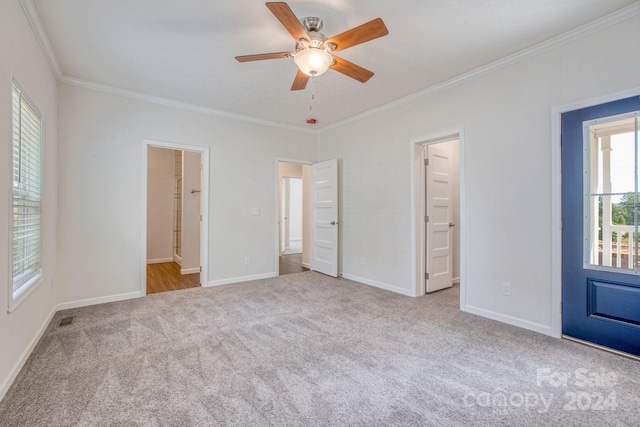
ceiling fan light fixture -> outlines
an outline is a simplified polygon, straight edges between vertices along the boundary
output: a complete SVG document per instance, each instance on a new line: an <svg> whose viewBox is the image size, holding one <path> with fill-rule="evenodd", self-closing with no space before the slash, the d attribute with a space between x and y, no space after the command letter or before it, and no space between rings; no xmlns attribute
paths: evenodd
<svg viewBox="0 0 640 427"><path fill-rule="evenodd" d="M311 76L318 76L324 73L333 63L333 58L331 54L322 49L311 47L310 48L297 52L294 58L294 61L300 70L305 74Z"/></svg>

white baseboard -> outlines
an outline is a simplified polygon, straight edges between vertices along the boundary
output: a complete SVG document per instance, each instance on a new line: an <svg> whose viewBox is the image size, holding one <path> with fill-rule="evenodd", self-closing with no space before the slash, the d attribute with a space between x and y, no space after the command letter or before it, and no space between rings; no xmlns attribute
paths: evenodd
<svg viewBox="0 0 640 427"><path fill-rule="evenodd" d="M501 322L546 335L553 336L552 330L551 326L544 325L499 313L473 306L468 305L460 306L462 311L477 315Z"/></svg>
<svg viewBox="0 0 640 427"><path fill-rule="evenodd" d="M161 258L159 259L153 259L147 260L147 264L152 264L163 263L172 262L175 260L172 258Z"/></svg>
<svg viewBox="0 0 640 427"><path fill-rule="evenodd" d="M311 267L310 263L302 262L302 267L309 269L311 269Z"/></svg>
<svg viewBox="0 0 640 427"><path fill-rule="evenodd" d="M454 277L452 280L452 284L460 284L460 277L458 276L459 277Z"/></svg>
<svg viewBox="0 0 640 427"><path fill-rule="evenodd" d="M270 278L277 277L277 273L273 272L271 273L267 273L248 276L238 277L226 279L221 279L210 281L206 284L206 287L220 286L223 285L232 284L250 281L257 280L266 279Z"/></svg>
<svg viewBox="0 0 640 427"><path fill-rule="evenodd" d="M341 273L341 276L346 279L347 279L364 284L383 289L407 296L413 297L415 296L411 290L407 289L399 288L399 287L368 279L360 277L345 273Z"/></svg>
<svg viewBox="0 0 640 427"><path fill-rule="evenodd" d="M143 296L140 291L130 293L114 295L102 297L79 300L58 304L56 307L56 311L82 307L105 303L113 302L130 299L138 298Z"/></svg>
<svg viewBox="0 0 640 427"><path fill-rule="evenodd" d="M198 266L197 268L181 269L180 271L181 275L186 275L191 274L200 273L200 269Z"/></svg>
<svg viewBox="0 0 640 427"><path fill-rule="evenodd" d="M4 397L11 385L22 368L46 330L54 316L58 311L104 303L112 302L135 298L142 296L140 292L134 292L132 293L122 294L104 297L80 300L59 304L54 306L39 330L23 353L19 360L11 371L11 375L3 382L0 388L0 401Z"/></svg>
<svg viewBox="0 0 640 427"><path fill-rule="evenodd" d="M182 258L178 254L174 254L173 259L173 261L180 265L182 265Z"/></svg>
<svg viewBox="0 0 640 427"><path fill-rule="evenodd" d="M10 387L28 359L37 344L43 335L55 314L58 310L54 306L51 311L32 340L10 372L9 377L5 379L0 388L0 401L4 398Z"/></svg>

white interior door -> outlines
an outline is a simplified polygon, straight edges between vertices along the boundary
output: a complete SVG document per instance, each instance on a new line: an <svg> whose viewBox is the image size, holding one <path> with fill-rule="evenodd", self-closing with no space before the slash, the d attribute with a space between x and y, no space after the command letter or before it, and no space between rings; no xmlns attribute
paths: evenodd
<svg viewBox="0 0 640 427"><path fill-rule="evenodd" d="M312 165L313 193L311 251L311 269L334 277L338 276L338 163L337 158Z"/></svg>
<svg viewBox="0 0 640 427"><path fill-rule="evenodd" d="M426 193L425 197L426 211L426 263L425 288L427 293L432 292L452 286L453 277L452 270L452 227L456 225L452 223L452 186L451 179L450 154L447 150L433 146L426 146L425 150L426 166Z"/></svg>

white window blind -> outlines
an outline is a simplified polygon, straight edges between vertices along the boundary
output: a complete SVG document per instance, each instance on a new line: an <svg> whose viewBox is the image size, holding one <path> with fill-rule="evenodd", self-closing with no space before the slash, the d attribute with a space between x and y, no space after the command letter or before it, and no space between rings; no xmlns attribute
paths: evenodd
<svg viewBox="0 0 640 427"><path fill-rule="evenodd" d="M14 81L12 110L13 114L12 211L12 245L11 260L13 277L10 304L14 302L32 286L38 282L42 274L42 118L38 111L31 105L22 92L21 88Z"/></svg>

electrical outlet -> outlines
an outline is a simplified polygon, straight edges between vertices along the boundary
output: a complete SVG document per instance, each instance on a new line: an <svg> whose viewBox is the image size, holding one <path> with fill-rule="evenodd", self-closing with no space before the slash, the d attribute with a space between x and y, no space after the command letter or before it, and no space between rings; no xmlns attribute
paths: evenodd
<svg viewBox="0 0 640 427"><path fill-rule="evenodd" d="M364 265L365 263L365 259L364 257L360 257L360 265Z"/></svg>
<svg viewBox="0 0 640 427"><path fill-rule="evenodd" d="M246 266L250 266L251 264L251 259L250 257L246 257L244 261L244 265Z"/></svg>
<svg viewBox="0 0 640 427"><path fill-rule="evenodd" d="M506 296L510 296L511 294L511 287L510 283L505 283L507 282L503 283L502 284L502 294Z"/></svg>

